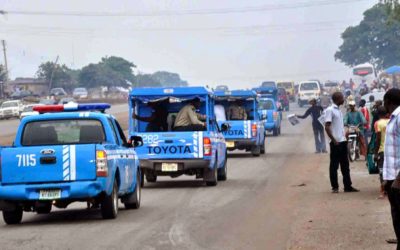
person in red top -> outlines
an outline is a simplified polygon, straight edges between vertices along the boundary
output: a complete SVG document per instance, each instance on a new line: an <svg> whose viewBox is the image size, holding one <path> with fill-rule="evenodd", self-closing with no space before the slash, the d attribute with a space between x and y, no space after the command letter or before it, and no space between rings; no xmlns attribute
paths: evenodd
<svg viewBox="0 0 400 250"><path fill-rule="evenodd" d="M367 122L364 126L364 136L365 144L368 145L368 139L370 132L370 116L369 111L367 107L365 107L366 102L363 98L359 103L360 111L363 115Z"/></svg>

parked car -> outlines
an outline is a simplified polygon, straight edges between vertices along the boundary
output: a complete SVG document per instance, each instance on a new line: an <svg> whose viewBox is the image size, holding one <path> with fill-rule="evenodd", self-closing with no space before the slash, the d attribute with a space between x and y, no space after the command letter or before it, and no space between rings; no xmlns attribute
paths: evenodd
<svg viewBox="0 0 400 250"><path fill-rule="evenodd" d="M75 88L73 91L73 97L77 99L84 99L88 98L88 92L86 88Z"/></svg>
<svg viewBox="0 0 400 250"><path fill-rule="evenodd" d="M71 103L76 103L76 100L74 98L70 97L66 97L61 99L60 100L58 104L65 104L69 103L73 102Z"/></svg>
<svg viewBox="0 0 400 250"><path fill-rule="evenodd" d="M52 105L57 104L56 100L52 99L40 99L39 104L48 105Z"/></svg>
<svg viewBox="0 0 400 250"><path fill-rule="evenodd" d="M51 88L50 95L51 96L66 96L67 94L63 88L53 88L52 90Z"/></svg>
<svg viewBox="0 0 400 250"><path fill-rule="evenodd" d="M288 111L289 111L289 98L287 93L285 89L283 88L278 88L278 101L283 110Z"/></svg>
<svg viewBox="0 0 400 250"><path fill-rule="evenodd" d="M38 95L32 93L31 91L27 90L20 90L22 91L17 91L13 93L10 97L12 99L16 100L18 99L22 99L28 97L38 97Z"/></svg>
<svg viewBox="0 0 400 250"><path fill-rule="evenodd" d="M0 109L0 118L3 119L8 119L14 117L19 117L19 116L22 111L24 107L23 103L19 100L15 100L11 101L6 101L1 104Z"/></svg>
<svg viewBox="0 0 400 250"><path fill-rule="evenodd" d="M23 110L20 115L20 120L24 118L25 117L34 115L38 115L40 113L38 112L33 110L33 107L38 106L43 106L43 104L27 104L29 105L25 105Z"/></svg>
<svg viewBox="0 0 400 250"><path fill-rule="evenodd" d="M53 206L60 208L65 208L73 202L85 202L94 207L100 207L101 214L104 219L112 219L117 217L119 206L119 200L124 204L126 209L136 209L140 208L141 192L141 177L138 159L135 152L134 145L139 146L143 143L140 137L130 137L131 144L126 139L124 133L116 119L111 115L88 111L96 109L104 110L111 106L107 104L80 104L74 109L68 108L67 113L64 105L34 107L34 110L44 114L27 117L20 122L13 147L4 147L0 148L1 160L0 209L3 213L3 219L8 224L17 224L21 222L24 211L31 211L40 214L47 214L51 212Z"/></svg>

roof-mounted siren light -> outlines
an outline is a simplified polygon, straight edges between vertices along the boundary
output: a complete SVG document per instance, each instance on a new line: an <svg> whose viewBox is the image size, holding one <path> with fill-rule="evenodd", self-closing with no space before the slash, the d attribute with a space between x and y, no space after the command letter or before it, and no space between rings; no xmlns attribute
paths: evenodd
<svg viewBox="0 0 400 250"><path fill-rule="evenodd" d="M67 103L69 104L59 105L48 105L34 106L32 110L42 113L64 112L79 111L98 111L103 112L111 107L111 105L106 103L91 103L83 104L71 103Z"/></svg>

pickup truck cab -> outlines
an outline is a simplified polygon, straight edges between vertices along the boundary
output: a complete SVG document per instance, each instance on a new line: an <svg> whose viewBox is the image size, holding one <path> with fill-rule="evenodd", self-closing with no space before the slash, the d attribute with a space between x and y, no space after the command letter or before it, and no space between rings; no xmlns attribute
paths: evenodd
<svg viewBox="0 0 400 250"><path fill-rule="evenodd" d="M111 106L107 104L78 104L74 105L59 105L37 106L32 109L42 114L23 118L18 129L13 146L1 148L0 210L2 210L4 221L8 224L16 224L21 222L24 211L31 211L39 214L50 213L53 205L59 208L65 208L71 203L77 201L87 202L88 206L100 207L103 219L111 219L117 217L119 198L127 209L139 209L141 196L139 161L132 144L128 143L120 126L113 116L98 112L88 112L96 109L105 110ZM140 145L140 138L134 137L134 145Z"/></svg>
<svg viewBox="0 0 400 250"><path fill-rule="evenodd" d="M23 103L19 100L14 100L12 101L6 101L1 104L0 109L0 119L7 119L15 117L19 117L21 112L23 111L24 107Z"/></svg>
<svg viewBox="0 0 400 250"><path fill-rule="evenodd" d="M211 91L203 87L181 87L177 88L136 88L131 91L129 96L130 116L131 118L133 113L141 117L150 117L154 110L151 106L162 106L166 124L164 130L156 129L151 129L151 123L138 119L131 119L129 122L129 134L132 136L139 136L143 138L144 146L137 149L138 154L142 171L146 177L147 182L157 182L157 176L164 176L177 177L183 175L195 175L197 179L203 179L208 186L216 186L218 181L225 181L227 178L227 158L225 141L222 132L226 127L220 128L216 121L214 111L214 96ZM200 106L195 112L206 116L205 121L206 127L200 131L193 130L181 131L177 131L174 126L176 117L180 110L191 102L196 98L200 100Z"/></svg>
<svg viewBox="0 0 400 250"><path fill-rule="evenodd" d="M248 90L234 90L232 91L217 91L214 93L216 97L216 110L218 110L218 114L217 119L220 126L226 123L229 125L229 129L223 132L228 150L232 151L236 149L250 151L255 157L265 153L265 139L264 126L257 109L258 105L258 100L257 95L254 91ZM230 115L231 111L235 106L239 106L244 109L247 117L243 118L243 120L239 120Z"/></svg>
<svg viewBox="0 0 400 250"><path fill-rule="evenodd" d="M258 111L264 122L265 131L268 132L272 132L274 136L277 136L281 134L281 121L282 117L280 113L282 111L278 108L274 99L265 97L263 97L259 99L258 107Z"/></svg>

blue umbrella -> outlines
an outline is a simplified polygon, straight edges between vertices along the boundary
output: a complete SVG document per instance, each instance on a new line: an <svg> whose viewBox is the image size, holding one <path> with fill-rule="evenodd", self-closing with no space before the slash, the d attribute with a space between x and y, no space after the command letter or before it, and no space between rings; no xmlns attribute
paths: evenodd
<svg viewBox="0 0 400 250"><path fill-rule="evenodd" d="M389 74L393 74L400 73L400 66L396 65L394 66L392 66L384 70L385 73Z"/></svg>

